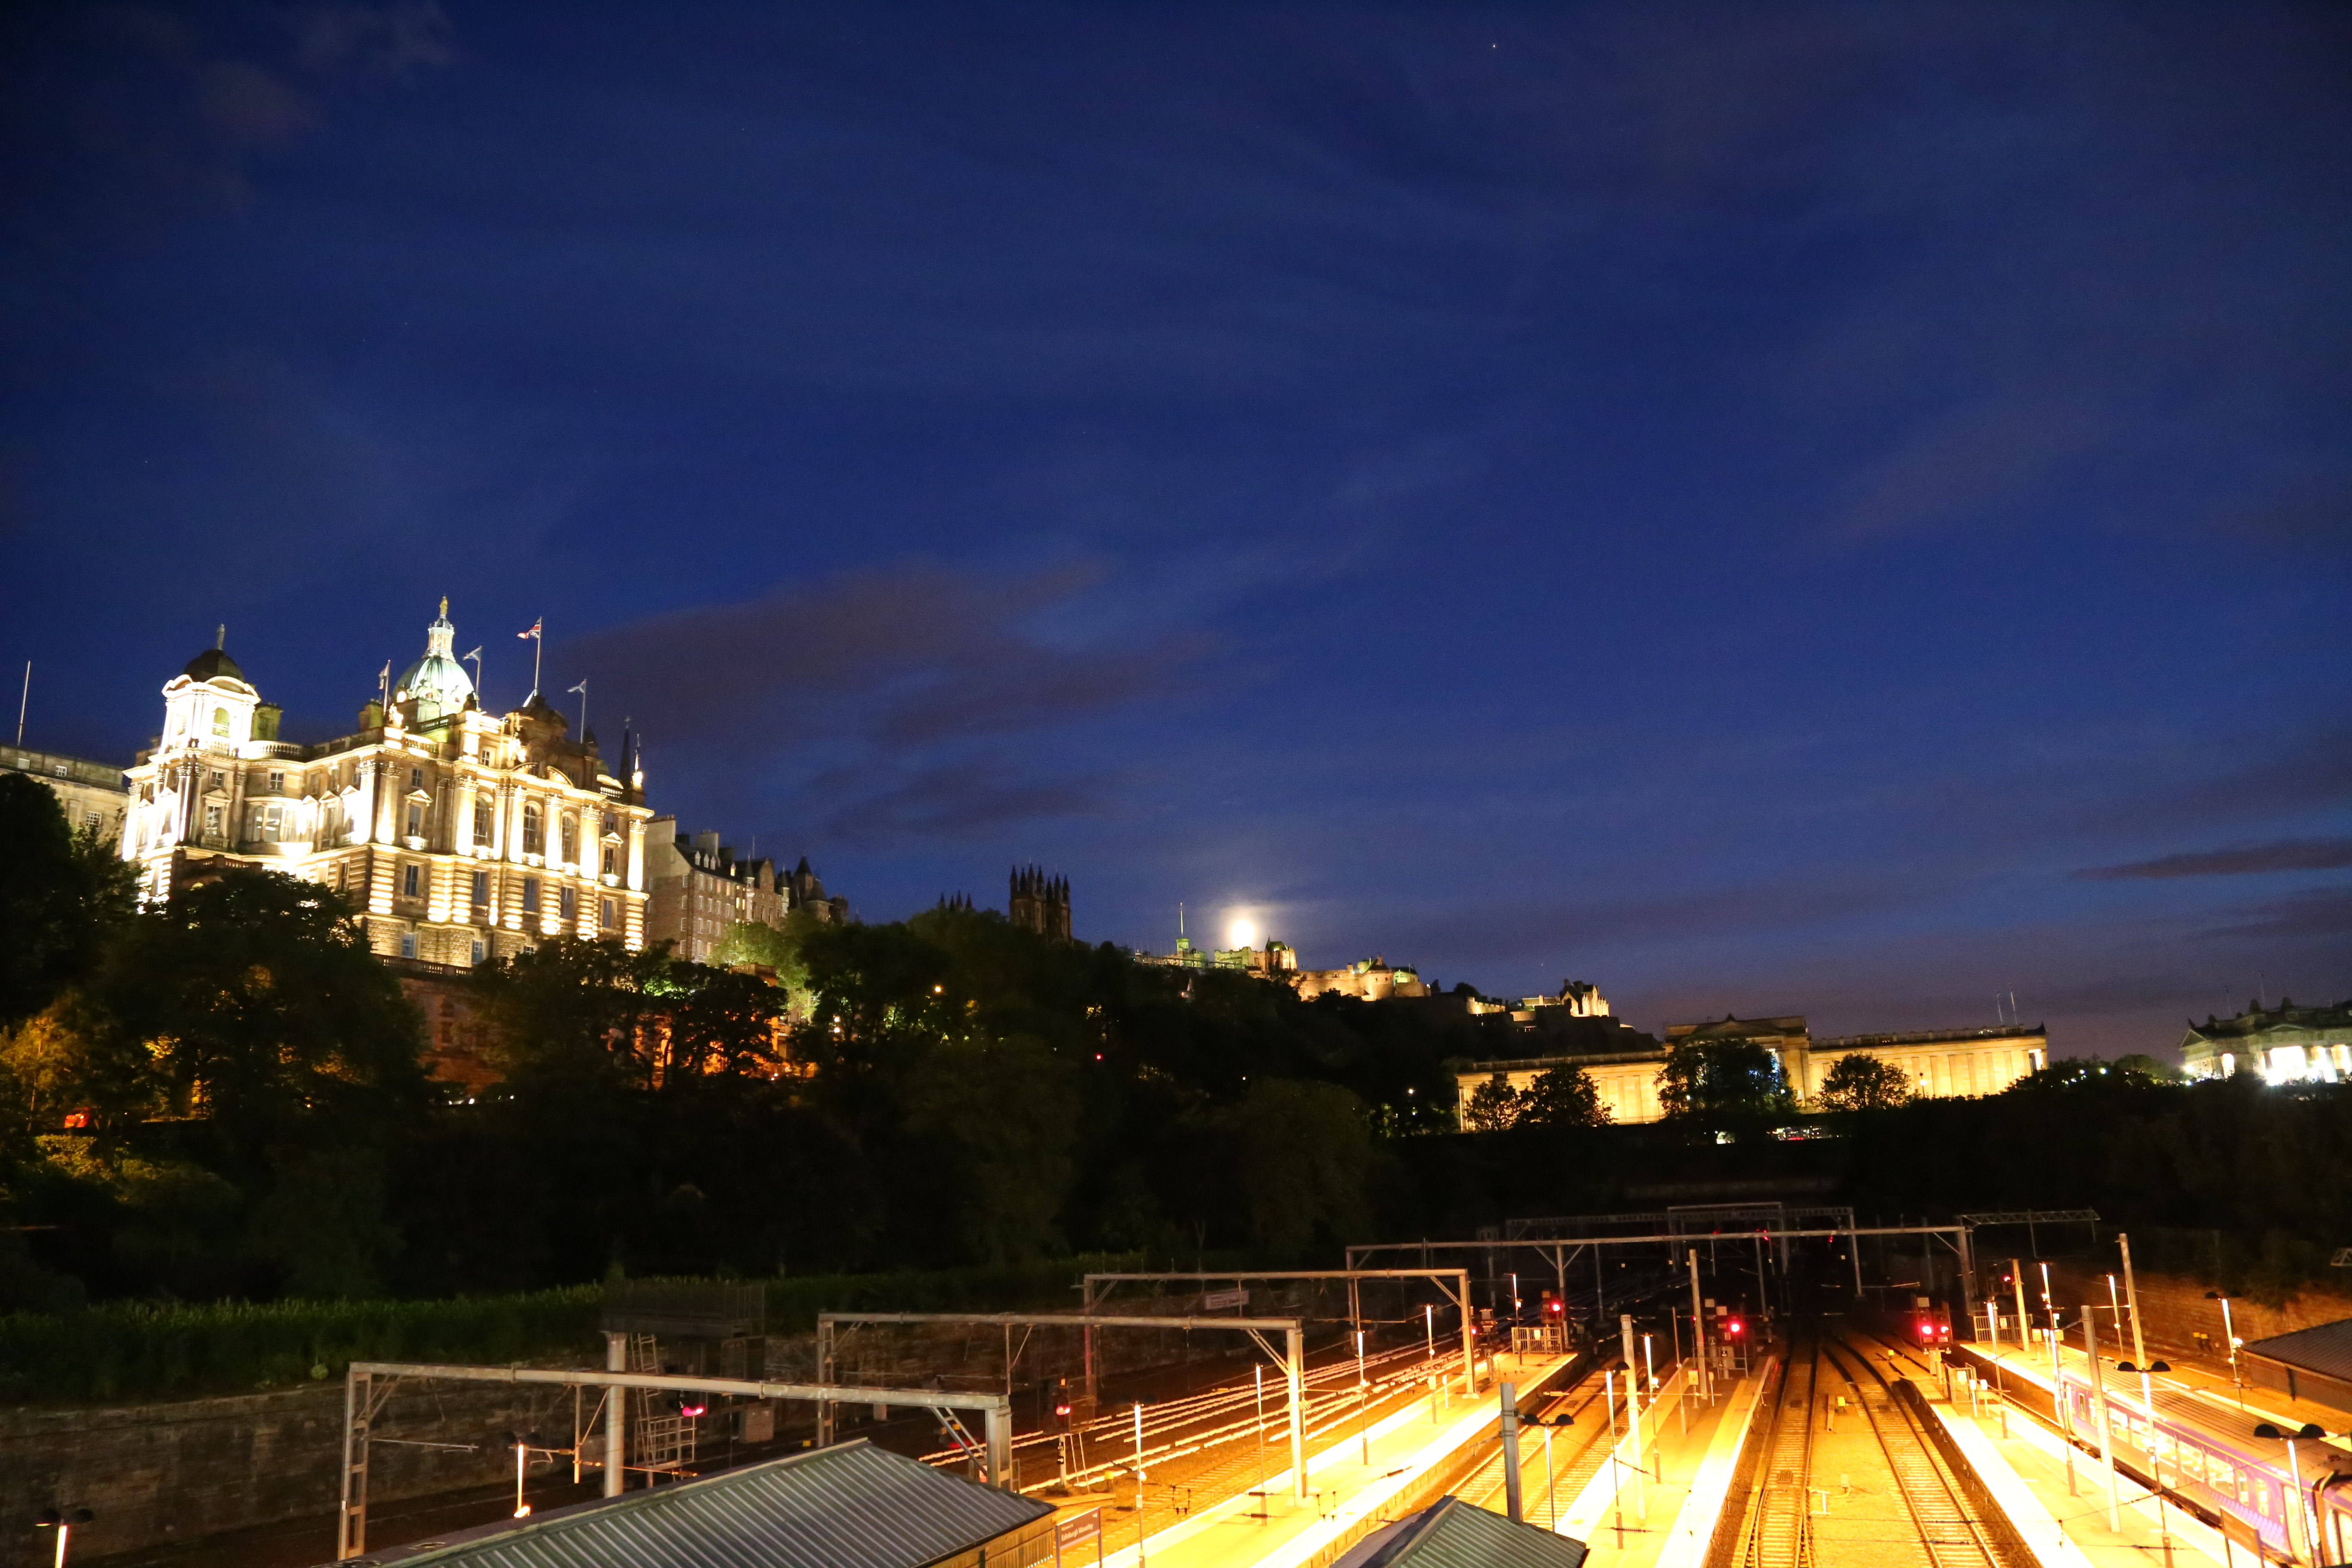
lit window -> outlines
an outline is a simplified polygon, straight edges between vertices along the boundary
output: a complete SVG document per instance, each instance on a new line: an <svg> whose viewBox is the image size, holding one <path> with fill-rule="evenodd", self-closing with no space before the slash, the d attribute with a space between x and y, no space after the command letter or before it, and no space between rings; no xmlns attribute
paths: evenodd
<svg viewBox="0 0 2352 1568"><path fill-rule="evenodd" d="M403 932L401 939L401 956L406 959L415 959L417 955L417 938L414 931Z"/></svg>
<svg viewBox="0 0 2352 1568"><path fill-rule="evenodd" d="M218 838L223 831L223 808L216 805L208 805L205 809L205 818L204 830L206 837Z"/></svg>
<svg viewBox="0 0 2352 1568"><path fill-rule="evenodd" d="M211 729L214 735L217 737L226 737L230 733L228 710L225 708L215 708L213 711Z"/></svg>
<svg viewBox="0 0 2352 1568"><path fill-rule="evenodd" d="M484 962L486 954L486 944L482 940L475 939L471 945L471 962L478 965Z"/></svg>
<svg viewBox="0 0 2352 1568"><path fill-rule="evenodd" d="M563 859L568 863L577 862L578 817L567 813L562 820L562 840Z"/></svg>
<svg viewBox="0 0 2352 1568"><path fill-rule="evenodd" d="M273 772L268 774L268 788L271 793L284 793L286 774L282 772Z"/></svg>

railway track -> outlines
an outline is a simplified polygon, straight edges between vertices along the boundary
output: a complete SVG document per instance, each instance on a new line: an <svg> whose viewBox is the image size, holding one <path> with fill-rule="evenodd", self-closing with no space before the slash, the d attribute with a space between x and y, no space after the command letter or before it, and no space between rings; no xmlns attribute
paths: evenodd
<svg viewBox="0 0 2352 1568"><path fill-rule="evenodd" d="M1597 1370L1567 1389L1549 1396L1544 1410L1531 1414L1520 1432L1523 1516L1527 1523L1549 1530L1555 1526L1557 1510L1574 1500L1604 1462L1610 1450L1610 1423L1605 1413L1595 1408L1602 1400L1605 1384ZM1454 1489L1454 1494L1492 1511L1502 1512L1507 1489L1499 1443L1495 1452ZM1548 1426L1564 1415L1575 1423L1572 1430L1554 1426L1550 1474L1546 1474L1541 1423ZM1563 1443L1562 1431L1573 1430L1572 1439Z"/></svg>
<svg viewBox="0 0 2352 1568"><path fill-rule="evenodd" d="M2032 1568L2009 1563L1948 1472L1911 1412L1895 1399L1891 1380L1862 1344L1832 1342L1822 1350L1833 1369L1856 1389L1861 1413L1885 1464L1886 1473L1912 1523L1923 1568Z"/></svg>
<svg viewBox="0 0 2352 1568"><path fill-rule="evenodd" d="M1739 1546L1733 1559L1742 1568L1812 1568L1815 1559L1808 1509L1816 1393L1822 1350L1816 1342L1799 1370L1800 1356L1792 1354L1780 1374Z"/></svg>

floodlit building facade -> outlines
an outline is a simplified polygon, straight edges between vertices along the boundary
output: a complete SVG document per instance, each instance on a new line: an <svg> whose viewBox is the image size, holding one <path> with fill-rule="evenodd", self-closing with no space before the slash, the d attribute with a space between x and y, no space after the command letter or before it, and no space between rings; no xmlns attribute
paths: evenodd
<svg viewBox="0 0 2352 1568"><path fill-rule="evenodd" d="M2191 1078L2209 1079L2256 1072L2271 1084L2352 1081L2352 1001L2326 1006L2298 1007L2284 997L2276 1008L2251 1002L2245 1013L2223 1021L2210 1016L2202 1026L2191 1025L2179 1046L2185 1070Z"/></svg>
<svg viewBox="0 0 2352 1568"><path fill-rule="evenodd" d="M646 942L646 827L643 772L627 754L608 769L592 731L572 738L567 720L535 691L522 708L500 716L485 711L454 647L446 600L426 631L426 650L363 707L354 732L309 746L279 738L278 713L220 646L203 651L163 687L164 729L127 773L130 802L120 850L139 869L142 898L152 902L230 866L258 866L313 880L344 894L359 910L373 949L384 956L459 967L520 952L549 937L617 938L635 948Z"/></svg>
<svg viewBox="0 0 2352 1568"><path fill-rule="evenodd" d="M1455 1064L1458 1105L1465 1105L1479 1086L1497 1080L1524 1092L1542 1072L1562 1066L1582 1068L1594 1081L1600 1100L1619 1122L1655 1121L1664 1115L1658 1098L1658 1077L1672 1048L1680 1043L1754 1043L1770 1051L1790 1090L1801 1100L1814 1099L1837 1061L1851 1055L1885 1061L1904 1072L1915 1095L1924 1098L1975 1097L1997 1093L2048 1063L2047 1035L2041 1026L1852 1036L1814 1039L1802 1016L1744 1019L1727 1016L1725 1019L1668 1026L1665 1040L1654 1048L1626 1051L1568 1052Z"/></svg>
<svg viewBox="0 0 2352 1568"><path fill-rule="evenodd" d="M0 771L21 773L39 780L56 795L69 826L77 832L90 831L102 841L119 841L130 797L123 781L123 770L116 765L40 751L14 746L0 750Z"/></svg>

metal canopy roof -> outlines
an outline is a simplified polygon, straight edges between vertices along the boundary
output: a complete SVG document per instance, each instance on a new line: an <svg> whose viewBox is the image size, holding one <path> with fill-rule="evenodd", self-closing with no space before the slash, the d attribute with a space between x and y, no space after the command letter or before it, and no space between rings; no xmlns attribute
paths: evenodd
<svg viewBox="0 0 2352 1568"><path fill-rule="evenodd" d="M1052 1514L1049 1504L978 1485L881 1449L862 1439L669 1486L625 1494L410 1546L370 1552L355 1563L444 1568L923 1568Z"/></svg>
<svg viewBox="0 0 2352 1568"><path fill-rule="evenodd" d="M1513 1521L1448 1495L1408 1519L1367 1538L1337 1563L1337 1568L1581 1568L1590 1551L1585 1542Z"/></svg>
<svg viewBox="0 0 2352 1568"><path fill-rule="evenodd" d="M2261 1357L2324 1376L2352 1382L2352 1318L2247 1342L2242 1348L2243 1354Z"/></svg>

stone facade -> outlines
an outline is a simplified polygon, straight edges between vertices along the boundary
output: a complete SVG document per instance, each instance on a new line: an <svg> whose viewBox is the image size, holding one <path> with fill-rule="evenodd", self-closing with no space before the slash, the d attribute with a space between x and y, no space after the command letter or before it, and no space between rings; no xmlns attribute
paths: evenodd
<svg viewBox="0 0 2352 1568"><path fill-rule="evenodd" d="M1836 1061L1852 1054L1886 1061L1903 1070L1919 1097L1973 1097L1996 1093L2048 1063L2046 1031L2039 1027L1867 1035L1812 1039L1803 1016L1745 1019L1728 1016L1723 1020L1668 1026L1665 1042L1649 1049L1564 1052L1456 1065L1457 1104L1465 1105L1479 1085L1498 1079L1523 1091L1544 1071L1561 1064L1583 1068L1593 1079L1601 1101L1620 1123L1657 1121L1664 1114L1657 1098L1658 1076L1673 1047L1684 1042L1750 1041L1773 1052L1789 1089L1801 1100L1813 1099ZM1539 1013L1514 1010L1511 1016L1532 1029L1548 1020Z"/></svg>
<svg viewBox="0 0 2352 1568"><path fill-rule="evenodd" d="M828 896L804 856L793 870L782 872L769 859L739 858L714 830L688 836L677 832L675 817L656 818L648 826L648 942L671 942L673 956L702 963L712 963L729 923L742 922L781 926L788 913L804 910L820 921L847 921L847 899Z"/></svg>
<svg viewBox="0 0 2352 1568"><path fill-rule="evenodd" d="M386 687L391 704L370 700L354 733L310 746L279 740L277 712L222 648L206 649L163 687L164 731L128 773L131 800L121 851L140 868L142 898L152 901L230 866L258 866L309 879L342 893L358 907L372 947L380 954L461 967L526 950L546 936L616 937L635 948L646 941L644 775L626 754L609 773L592 731L572 739L566 719L535 694L523 708L500 717L484 711L457 659L446 603L427 631L427 652Z"/></svg>
<svg viewBox="0 0 2352 1568"><path fill-rule="evenodd" d="M1396 997L1423 997L1430 994L1430 989L1413 968L1390 965L1381 954L1339 969L1294 971L1286 977L1301 997L1309 999L1323 994L1337 994L1377 1001Z"/></svg>
<svg viewBox="0 0 2352 1568"><path fill-rule="evenodd" d="M2297 1007L2287 998L2274 1009L2250 1003L2246 1012L2226 1021L2209 1017L2202 1026L2190 1026L2179 1047L2185 1069L2192 1078L2224 1078L2241 1072L2258 1072L2271 1084L2313 1081L2337 1083L2352 1079L2352 1001L2322 1007Z"/></svg>
<svg viewBox="0 0 2352 1568"><path fill-rule="evenodd" d="M1034 867L1013 869L1011 874L1008 912L1010 922L1018 929L1065 941L1074 941L1070 889L1066 878L1050 876Z"/></svg>
<svg viewBox="0 0 2352 1568"><path fill-rule="evenodd" d="M103 841L119 841L130 797L120 766L20 747L0 748L0 771L22 773L40 780L57 796L69 826L75 831L92 831Z"/></svg>
<svg viewBox="0 0 2352 1568"><path fill-rule="evenodd" d="M47 1568L56 1549L51 1533L25 1526L44 1506L89 1507L96 1521L73 1531L75 1562L283 1521L318 1520L320 1562L331 1556L344 1406L344 1388L340 1378L302 1388L249 1395L134 1406L52 1409L22 1407L0 1411L0 1504L12 1522L0 1535L0 1568ZM513 1451L487 1444L509 1429L538 1430L568 1444L573 1399L564 1388L443 1383L415 1384L389 1402L378 1435L401 1441L375 1444L371 1454L370 1501L381 1504L512 1479Z"/></svg>

